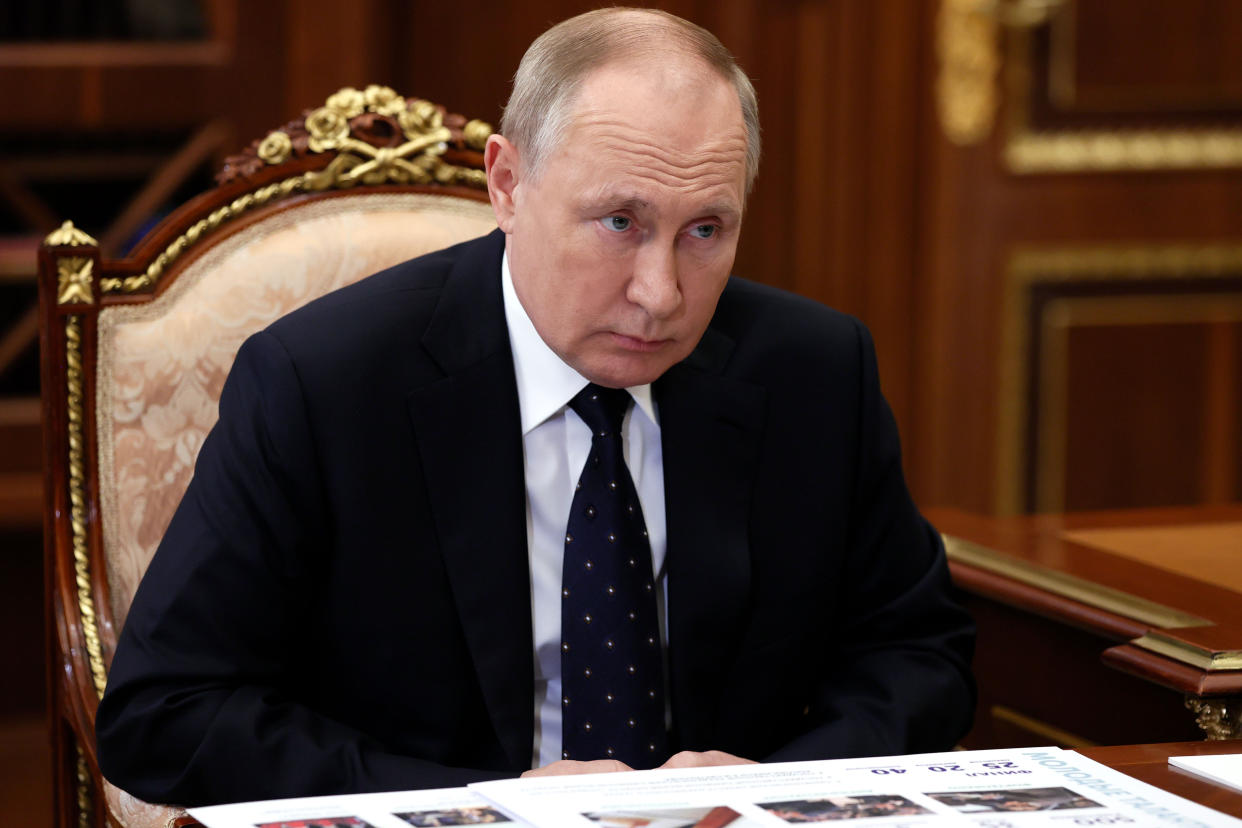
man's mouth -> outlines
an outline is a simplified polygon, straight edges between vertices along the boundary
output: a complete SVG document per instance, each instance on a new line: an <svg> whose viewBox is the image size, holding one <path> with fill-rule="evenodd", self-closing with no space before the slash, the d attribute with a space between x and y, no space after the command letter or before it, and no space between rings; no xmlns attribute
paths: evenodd
<svg viewBox="0 0 1242 828"><path fill-rule="evenodd" d="M646 339L613 332L612 337L619 346L624 349L642 353L655 352L672 341L668 339Z"/></svg>

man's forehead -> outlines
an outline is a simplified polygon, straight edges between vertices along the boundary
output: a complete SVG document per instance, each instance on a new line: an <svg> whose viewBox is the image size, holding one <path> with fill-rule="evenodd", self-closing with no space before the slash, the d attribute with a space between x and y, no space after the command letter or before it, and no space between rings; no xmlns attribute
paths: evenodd
<svg viewBox="0 0 1242 828"><path fill-rule="evenodd" d="M581 80L571 110L575 117L590 111L638 108L638 112L651 112L681 106L694 108L711 103L726 108L741 121L741 108L736 89L730 80L701 58L677 50L663 53L634 53L609 60L588 72Z"/></svg>
<svg viewBox="0 0 1242 828"><path fill-rule="evenodd" d="M724 125L719 132L683 130L668 132L648 124L634 125L610 112L584 112L569 130L563 148L549 162L566 164L577 177L586 176L596 182L592 189L628 199L646 199L667 189L680 190L690 187L697 191L720 188L730 192L744 188L746 149L746 133L740 126L733 130Z"/></svg>
<svg viewBox="0 0 1242 828"><path fill-rule="evenodd" d="M610 63L587 76L572 107L562 147L566 156L577 161L618 162L673 178L731 178L744 173L748 139L737 95L731 84L705 66L681 59L671 63L688 65L652 68L626 63Z"/></svg>

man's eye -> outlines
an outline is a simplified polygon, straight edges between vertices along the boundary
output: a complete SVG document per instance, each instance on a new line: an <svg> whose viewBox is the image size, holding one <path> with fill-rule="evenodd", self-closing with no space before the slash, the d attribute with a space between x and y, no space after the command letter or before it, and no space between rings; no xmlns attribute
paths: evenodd
<svg viewBox="0 0 1242 828"><path fill-rule="evenodd" d="M717 225L711 224L703 224L695 226L690 233L697 238L702 239L710 239L717 233L719 229Z"/></svg>
<svg viewBox="0 0 1242 828"><path fill-rule="evenodd" d="M603 219L603 224L605 228L615 232L623 232L629 229L631 225L631 220L626 216L608 216Z"/></svg>

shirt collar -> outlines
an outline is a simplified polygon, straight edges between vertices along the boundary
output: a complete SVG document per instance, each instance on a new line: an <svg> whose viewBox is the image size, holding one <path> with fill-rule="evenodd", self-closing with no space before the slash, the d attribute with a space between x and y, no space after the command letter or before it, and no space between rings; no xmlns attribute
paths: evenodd
<svg viewBox="0 0 1242 828"><path fill-rule="evenodd" d="M588 380L564 362L540 337L514 289L506 251L502 259L502 294L515 371L523 436L562 410L575 395L588 384ZM639 408L652 423L658 424L650 383L627 388Z"/></svg>

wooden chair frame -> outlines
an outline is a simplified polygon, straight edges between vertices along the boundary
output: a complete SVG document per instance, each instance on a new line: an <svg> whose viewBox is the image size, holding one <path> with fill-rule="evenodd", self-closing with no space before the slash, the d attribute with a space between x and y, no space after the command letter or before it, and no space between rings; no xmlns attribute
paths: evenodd
<svg viewBox="0 0 1242 828"><path fill-rule="evenodd" d="M229 158L217 177L218 186L185 204L152 230L126 259L105 259L96 241L68 222L47 237L39 252L40 329L45 484L44 545L50 730L53 747L55 825L84 827L117 824L104 802L94 735L94 720L119 632L114 626L100 520L100 484L95 402L98 314L109 306L148 302L163 293L184 267L210 245L204 244L276 210L360 191L420 192L488 201L481 151L492 128L422 100L403 98L387 87L371 86L363 90L341 89L318 108L255 142L243 153Z"/></svg>

